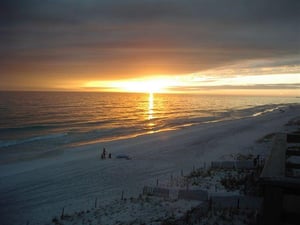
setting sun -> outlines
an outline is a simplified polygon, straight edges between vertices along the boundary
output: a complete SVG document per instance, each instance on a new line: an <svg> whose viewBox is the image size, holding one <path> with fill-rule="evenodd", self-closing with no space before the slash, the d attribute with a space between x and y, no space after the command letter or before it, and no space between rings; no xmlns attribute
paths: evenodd
<svg viewBox="0 0 300 225"><path fill-rule="evenodd" d="M167 86L168 88L168 84L166 81L160 80L147 80L143 81L127 81L119 83L119 88L129 92L142 92L151 93L162 92L166 92Z"/></svg>
<svg viewBox="0 0 300 225"><path fill-rule="evenodd" d="M92 81L88 82L83 86L86 88L91 88L98 89L96 88L102 89L104 86L106 90L118 92L128 92L149 93L164 93L169 92L168 88L178 85L178 82L175 82L174 79L168 78L155 78L153 79L138 79L130 80L108 81Z"/></svg>

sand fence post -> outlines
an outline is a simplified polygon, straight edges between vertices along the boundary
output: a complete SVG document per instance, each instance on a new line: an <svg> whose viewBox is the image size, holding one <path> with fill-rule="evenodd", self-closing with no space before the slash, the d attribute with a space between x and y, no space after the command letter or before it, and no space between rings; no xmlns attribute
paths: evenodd
<svg viewBox="0 0 300 225"><path fill-rule="evenodd" d="M157 178L156 182L156 186L158 186L159 182Z"/></svg>
<svg viewBox="0 0 300 225"><path fill-rule="evenodd" d="M96 196L94 208L97 208L97 198Z"/></svg>
<svg viewBox="0 0 300 225"><path fill-rule="evenodd" d="M64 206L62 209L61 217L60 217L62 221L64 217Z"/></svg>
<svg viewBox="0 0 300 225"><path fill-rule="evenodd" d="M121 199L122 200L124 200L124 190L122 190Z"/></svg>

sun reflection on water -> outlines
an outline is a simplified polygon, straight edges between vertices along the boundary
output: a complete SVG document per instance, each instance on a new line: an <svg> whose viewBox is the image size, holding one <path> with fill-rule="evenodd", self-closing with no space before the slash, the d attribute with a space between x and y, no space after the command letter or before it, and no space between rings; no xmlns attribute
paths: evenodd
<svg viewBox="0 0 300 225"><path fill-rule="evenodd" d="M154 106L154 97L153 93L149 93L148 104L148 119L149 121L148 126L153 127L155 124L152 122L150 121L154 119L153 113L155 112L153 112Z"/></svg>

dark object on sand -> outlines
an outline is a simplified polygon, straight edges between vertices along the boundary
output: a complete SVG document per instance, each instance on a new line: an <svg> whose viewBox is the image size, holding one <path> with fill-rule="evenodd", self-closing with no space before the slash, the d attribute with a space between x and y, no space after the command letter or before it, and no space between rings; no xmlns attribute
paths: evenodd
<svg viewBox="0 0 300 225"><path fill-rule="evenodd" d="M129 160L132 158L127 155L123 154L120 154L115 157L118 159L125 159Z"/></svg>

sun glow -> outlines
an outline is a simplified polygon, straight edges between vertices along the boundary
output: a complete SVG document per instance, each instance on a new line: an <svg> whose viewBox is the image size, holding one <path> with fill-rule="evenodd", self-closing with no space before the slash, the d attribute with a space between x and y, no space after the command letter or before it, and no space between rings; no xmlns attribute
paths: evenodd
<svg viewBox="0 0 300 225"><path fill-rule="evenodd" d="M169 78L153 78L151 79L138 79L130 80L108 81L91 81L85 84L84 87L87 88L100 88L98 89L104 88L108 91L129 92L150 93L165 93L169 92L168 89L174 85L174 80L173 80Z"/></svg>
<svg viewBox="0 0 300 225"><path fill-rule="evenodd" d="M157 79L159 80L146 80L130 81L126 81L118 83L117 84L116 86L120 89L130 92L140 92L151 93L166 92L169 85L167 81Z"/></svg>
<svg viewBox="0 0 300 225"><path fill-rule="evenodd" d="M280 74L236 76L227 77L217 76L210 76L199 74L186 74L188 75L174 76L157 76L150 78L146 78L122 80L100 81L89 81L82 86L86 90L93 90L111 92L128 92L151 93L190 93L213 94L247 95L280 95L299 96L299 88L300 78L299 74Z"/></svg>

